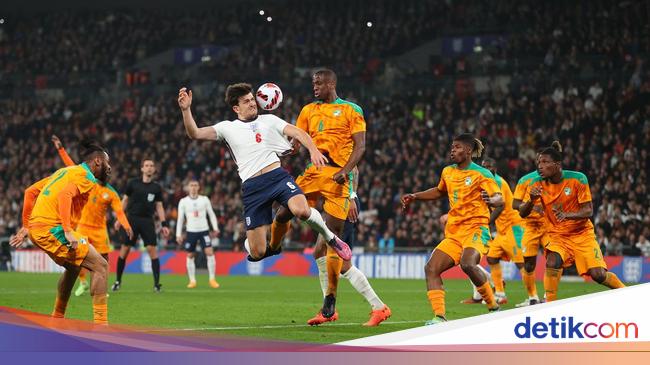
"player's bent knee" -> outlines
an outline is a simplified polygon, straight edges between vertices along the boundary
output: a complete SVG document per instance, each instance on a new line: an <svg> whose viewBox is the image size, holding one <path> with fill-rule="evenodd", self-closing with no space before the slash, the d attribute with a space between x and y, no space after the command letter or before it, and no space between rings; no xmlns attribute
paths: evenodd
<svg viewBox="0 0 650 365"><path fill-rule="evenodd" d="M605 270L601 268L593 268L588 270L591 277L595 282L599 283L603 283L606 279L607 274Z"/></svg>
<svg viewBox="0 0 650 365"><path fill-rule="evenodd" d="M469 275L470 274L474 272L477 268L476 269L476 264L472 263L465 263L461 262L460 266L461 266L462 271Z"/></svg>
<svg viewBox="0 0 650 365"><path fill-rule="evenodd" d="M488 257L487 258L487 263L491 265L495 265L499 263L499 259L498 258Z"/></svg>
<svg viewBox="0 0 650 365"><path fill-rule="evenodd" d="M294 209L292 213L293 213L293 215L302 220L304 220L308 219L311 215L311 209L306 203L304 206L300 206Z"/></svg>
<svg viewBox="0 0 650 365"><path fill-rule="evenodd" d="M251 246L250 249L250 256L255 259L258 259L263 257L266 251L266 247Z"/></svg>
<svg viewBox="0 0 650 365"><path fill-rule="evenodd" d="M562 266L562 261L561 257L558 253L554 252L550 252L546 257L546 268L555 269L560 269Z"/></svg>
<svg viewBox="0 0 650 365"><path fill-rule="evenodd" d="M534 272L536 267L536 258L535 256L535 260L531 260L525 259L524 263L524 267L527 272L530 273Z"/></svg>

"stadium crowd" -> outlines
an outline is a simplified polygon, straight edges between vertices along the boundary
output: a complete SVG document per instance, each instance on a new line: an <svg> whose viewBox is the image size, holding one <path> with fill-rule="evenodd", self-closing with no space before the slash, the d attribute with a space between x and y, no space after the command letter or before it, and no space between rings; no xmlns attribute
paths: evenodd
<svg viewBox="0 0 650 365"><path fill-rule="evenodd" d="M292 9L272 21L292 25L273 29L255 12L241 12L246 3L202 13L188 13L177 23L167 11L117 12L26 17L0 35L0 84L4 90L19 85L35 85L39 76L58 77L68 87L106 83L114 73L146 57L183 42L231 42L243 39L240 50L204 67L204 71L246 75L280 70L277 83L292 77L291 70L304 65L331 65L343 76L363 77L365 71L345 66L363 64L373 70L371 59L383 60L435 37L439 29L517 29L525 26L529 28L485 53L494 64L514 69L509 86L481 94L434 87L403 88L383 94L357 95L341 91L341 97L357 102L363 108L368 125L366 153L360 167L359 193L363 207L356 241L370 251L431 249L443 236L438 218L444 213L447 203L415 204L403 213L398 199L404 193L433 187L447 161L451 136L469 130L485 142L487 155L498 160L499 172L513 187L518 178L534 169L535 151L558 139L565 148L564 168L583 172L588 176L594 201L594 221L599 242L607 255L650 255L650 216L649 212L650 76L645 66L650 45L647 27L648 9L644 5L595 1L569 6L559 1L543 2L533 10L530 1L499 1L493 6L466 6L470 1L447 2L407 2L399 17L392 17L396 3L385 1L373 2L371 15L376 32L351 32L351 27L366 27L339 7L288 1L281 4ZM121 192L128 178L139 176L139 163L144 157L156 159L168 219L175 220L177 203L185 194L183 186L191 176L200 179L203 193L209 196L220 221L222 247L241 249L245 234L241 214L240 181L228 149L222 144L189 141L184 132L174 93L155 98L134 93L118 101L107 101L99 108L91 107L88 99L78 98L51 101L11 98L0 100L0 192L0 237L13 233L19 226L23 189L62 165L49 137L56 133L75 158L77 141L91 135L107 145L113 166L112 184ZM222 87L206 95L196 94L193 109L200 125L234 117L222 100ZM312 96L302 93L287 93L278 115L292 122ZM295 223L287 239L299 248L315 241L312 231ZM307 160L304 153L282 160L293 175L300 174ZM333 34L332 47L305 47L317 44L322 33ZM335 23L314 20L324 13L341 15ZM216 14L238 21L212 22ZM578 14L588 14L577 23L570 22ZM64 39L53 48L52 36ZM581 77L600 72L602 77Z"/></svg>

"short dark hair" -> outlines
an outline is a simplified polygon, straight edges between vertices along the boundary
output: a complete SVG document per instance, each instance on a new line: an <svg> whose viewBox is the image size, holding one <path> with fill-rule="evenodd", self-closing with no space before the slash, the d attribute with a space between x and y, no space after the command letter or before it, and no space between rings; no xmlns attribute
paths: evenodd
<svg viewBox="0 0 650 365"><path fill-rule="evenodd" d="M231 107L238 106L239 98L246 95L250 93L252 94L252 86L247 83L238 83L227 86L225 97L225 102Z"/></svg>
<svg viewBox="0 0 650 365"><path fill-rule="evenodd" d="M541 156L542 155L547 155L551 157L554 162L561 162L563 159L562 147L559 141L553 141L553 142L550 147L545 148L539 152Z"/></svg>
<svg viewBox="0 0 650 365"><path fill-rule="evenodd" d="M332 70L327 68L322 68L314 72L314 76L321 76L329 79L335 82L337 81L337 77L336 73Z"/></svg>
<svg viewBox="0 0 650 365"><path fill-rule="evenodd" d="M85 139L80 142L80 155L83 160L86 161L90 160L96 157L97 154L102 154L107 153L104 147L100 143L95 140Z"/></svg>
<svg viewBox="0 0 650 365"><path fill-rule="evenodd" d="M490 157L484 157L483 159L483 163L485 164L489 164L489 165L497 167L496 166L496 160Z"/></svg>
<svg viewBox="0 0 650 365"><path fill-rule="evenodd" d="M481 157L484 149L484 146L482 142L469 133L464 133L455 137L452 141L457 141L466 144L472 148L472 157L477 157L477 158Z"/></svg>
<svg viewBox="0 0 650 365"><path fill-rule="evenodd" d="M155 167L155 160L152 158L146 157L141 160L141 164L140 167L143 167L145 162L147 161L151 161L154 165Z"/></svg>

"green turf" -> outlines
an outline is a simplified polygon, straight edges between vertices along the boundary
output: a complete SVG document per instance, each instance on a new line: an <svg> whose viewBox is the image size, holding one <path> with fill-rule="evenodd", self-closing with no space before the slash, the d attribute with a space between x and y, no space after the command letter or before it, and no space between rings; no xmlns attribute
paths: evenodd
<svg viewBox="0 0 650 365"><path fill-rule="evenodd" d="M337 305L340 316L339 321L318 327L308 327L305 322L320 309L322 299L318 279L314 277L254 277L238 276L218 277L222 288L212 290L207 283L207 276L197 276L199 286L195 289L186 289L186 276L166 275L162 276L163 294L152 293L152 275L130 274L123 278L122 290L109 296L109 318L111 323L170 328L198 329L215 333L309 342L332 343L420 326L432 316L423 280L400 280L372 279L371 283L378 294L392 309L394 316L377 328L366 328L360 325L368 319L370 307L360 295L356 293L346 280L342 280ZM0 305L44 313L51 313L58 274L0 273ZM446 280L448 319L456 319L486 313L483 305L463 305L458 302L471 294L471 286L467 280ZM78 298L73 296L68 307L67 318L92 320L90 297L86 295ZM559 297L564 298L604 290L602 286L592 283L581 283L562 282ZM521 281L508 282L506 287L510 301L503 309L513 308L515 303L523 300L525 296ZM538 282L538 290L542 291L542 284Z"/></svg>

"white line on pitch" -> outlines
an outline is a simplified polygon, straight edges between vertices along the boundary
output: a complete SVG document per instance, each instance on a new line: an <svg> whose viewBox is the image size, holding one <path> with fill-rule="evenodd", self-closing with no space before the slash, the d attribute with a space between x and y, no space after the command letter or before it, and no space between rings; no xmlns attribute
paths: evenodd
<svg viewBox="0 0 650 365"><path fill-rule="evenodd" d="M259 329L274 329L287 328L310 327L306 324L296 324L292 325L276 325L254 326L242 326L220 327L185 328L177 328L159 329L145 330L141 332L163 332L186 331L200 331L223 330L236 330ZM393 321L383 322L381 326L389 325L419 323L424 324L425 321L421 320L417 321ZM363 323L333 323L325 325L326 327L335 326L359 326Z"/></svg>

